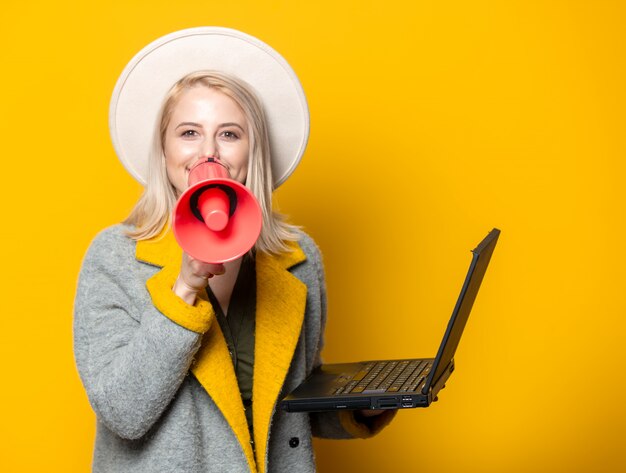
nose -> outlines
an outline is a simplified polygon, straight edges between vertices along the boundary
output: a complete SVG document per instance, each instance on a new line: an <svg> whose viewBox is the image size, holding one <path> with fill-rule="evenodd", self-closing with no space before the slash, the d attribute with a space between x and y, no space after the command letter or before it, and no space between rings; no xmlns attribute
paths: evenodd
<svg viewBox="0 0 626 473"><path fill-rule="evenodd" d="M199 158L207 158L211 157L215 158L219 158L219 152L216 140L209 136L205 138L200 149L200 154Z"/></svg>

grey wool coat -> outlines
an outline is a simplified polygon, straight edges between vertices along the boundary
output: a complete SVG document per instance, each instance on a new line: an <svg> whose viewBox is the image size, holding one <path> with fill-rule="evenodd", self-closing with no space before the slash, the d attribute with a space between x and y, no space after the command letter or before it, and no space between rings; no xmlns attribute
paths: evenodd
<svg viewBox="0 0 626 473"><path fill-rule="evenodd" d="M194 306L187 305L170 290L180 270L181 251L169 230L150 240L136 242L124 235L126 227L118 225L101 232L91 244L82 264L75 303L74 335L75 355L78 371L98 421L92 471L100 473L128 473L285 472L310 473L316 471L311 435L333 438L369 437L382 429L393 417L391 410L365 423L359 423L351 412L306 414L284 412L276 406L281 398L300 383L320 362L326 313L325 285L320 253L312 240L304 233L288 252L277 255L259 253L256 258L257 290L254 375L253 380L253 439L249 432L233 366L224 338L207 297L200 297Z"/></svg>

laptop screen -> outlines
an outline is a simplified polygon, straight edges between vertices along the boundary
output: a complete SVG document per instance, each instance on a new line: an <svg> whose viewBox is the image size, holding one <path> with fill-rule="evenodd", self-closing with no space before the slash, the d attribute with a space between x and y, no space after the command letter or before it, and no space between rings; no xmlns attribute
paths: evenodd
<svg viewBox="0 0 626 473"><path fill-rule="evenodd" d="M438 352L428 379L422 393L427 393L433 383L437 381L446 370L453 358L482 281L500 233L495 227L472 252L473 258L464 283Z"/></svg>

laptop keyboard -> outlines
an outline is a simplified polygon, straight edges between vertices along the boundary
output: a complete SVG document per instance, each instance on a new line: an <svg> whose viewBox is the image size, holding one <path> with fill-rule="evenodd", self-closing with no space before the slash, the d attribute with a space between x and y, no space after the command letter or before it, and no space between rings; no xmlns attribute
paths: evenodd
<svg viewBox="0 0 626 473"><path fill-rule="evenodd" d="M367 394L391 392L407 392L420 391L423 387L432 366L432 360L405 360L401 361L391 361L371 362L366 364L363 369L359 372L345 385L335 390L334 394L341 394L360 393Z"/></svg>

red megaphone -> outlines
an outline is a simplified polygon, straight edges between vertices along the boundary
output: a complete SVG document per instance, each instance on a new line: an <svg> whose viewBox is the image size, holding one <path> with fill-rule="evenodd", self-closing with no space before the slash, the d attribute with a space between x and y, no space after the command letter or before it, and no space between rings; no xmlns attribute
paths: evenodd
<svg viewBox="0 0 626 473"><path fill-rule="evenodd" d="M251 249L260 234L262 223L262 215L260 207L252 192L242 184L230 178L228 171L217 158L208 158L193 165L189 173L188 181L189 187L180 197L173 210L172 225L175 238L184 251L194 258L204 262L218 264L237 259Z"/></svg>

